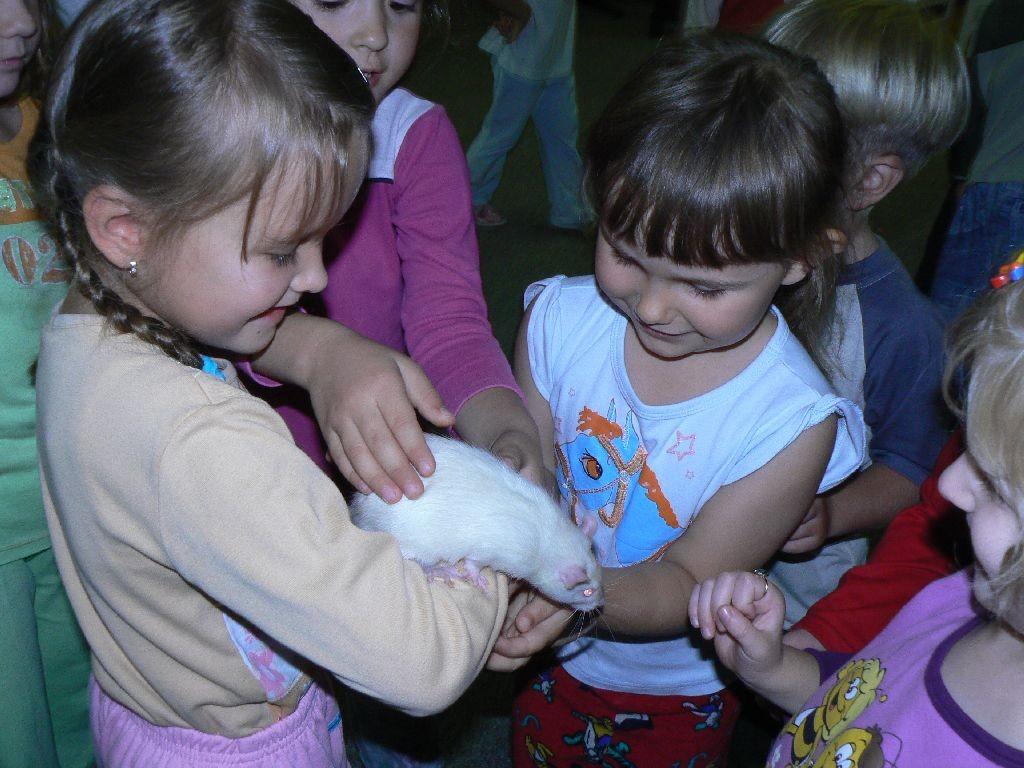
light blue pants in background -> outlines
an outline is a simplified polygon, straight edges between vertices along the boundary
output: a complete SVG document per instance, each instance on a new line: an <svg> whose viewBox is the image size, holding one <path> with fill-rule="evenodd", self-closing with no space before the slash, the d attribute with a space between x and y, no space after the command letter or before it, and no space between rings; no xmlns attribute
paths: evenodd
<svg viewBox="0 0 1024 768"><path fill-rule="evenodd" d="M573 75L547 80L532 80L519 77L499 66L492 60L493 84L492 103L479 132L467 151L474 207L489 202L499 184L507 155L519 140L528 120L532 119L539 138L541 161L550 207L549 222L556 227L578 229L589 223L592 217L582 204L582 163L577 147L579 123Z"/></svg>

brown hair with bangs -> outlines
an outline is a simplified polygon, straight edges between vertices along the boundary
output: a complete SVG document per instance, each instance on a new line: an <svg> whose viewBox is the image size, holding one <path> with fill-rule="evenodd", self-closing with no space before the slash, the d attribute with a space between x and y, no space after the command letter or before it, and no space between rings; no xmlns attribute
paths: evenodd
<svg viewBox="0 0 1024 768"><path fill-rule="evenodd" d="M657 50L618 92L592 129L586 149L587 185L601 225L610 235L643 248L649 255L666 257L680 264L717 269L732 264L804 262L809 268L809 278L780 291L779 304L793 330L820 365L830 322L838 264L827 231L839 222L844 135L832 88L814 63L759 40L718 33L696 33Z"/></svg>
<svg viewBox="0 0 1024 768"><path fill-rule="evenodd" d="M72 262L78 287L116 331L137 335L185 364L201 365L194 343L183 332L138 311L101 277L103 258L89 239L81 206L86 194L96 186L112 184L132 196L154 234L154 249L187 227L249 197L249 222L266 184L287 169L304 168L308 181L305 210L310 221L340 207L350 148L369 142L369 122L373 107L372 96L352 60L298 10L284 0L109 0L90 5L73 27L53 73L29 164L32 181L60 246Z"/></svg>

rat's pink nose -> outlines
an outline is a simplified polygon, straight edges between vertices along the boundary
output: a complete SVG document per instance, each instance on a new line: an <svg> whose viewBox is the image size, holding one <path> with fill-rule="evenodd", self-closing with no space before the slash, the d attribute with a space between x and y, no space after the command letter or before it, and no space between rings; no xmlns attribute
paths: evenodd
<svg viewBox="0 0 1024 768"><path fill-rule="evenodd" d="M578 565L563 567L559 572L559 578L563 586L567 589L571 589L587 581L586 573L582 567Z"/></svg>

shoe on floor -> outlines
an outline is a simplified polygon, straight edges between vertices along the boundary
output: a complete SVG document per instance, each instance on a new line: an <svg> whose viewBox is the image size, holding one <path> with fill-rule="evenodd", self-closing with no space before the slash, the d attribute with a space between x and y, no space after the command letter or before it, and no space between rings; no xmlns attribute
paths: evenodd
<svg viewBox="0 0 1024 768"><path fill-rule="evenodd" d="M507 219L489 203L485 203L475 208L474 214L477 225L484 227L495 227L503 225L507 223Z"/></svg>

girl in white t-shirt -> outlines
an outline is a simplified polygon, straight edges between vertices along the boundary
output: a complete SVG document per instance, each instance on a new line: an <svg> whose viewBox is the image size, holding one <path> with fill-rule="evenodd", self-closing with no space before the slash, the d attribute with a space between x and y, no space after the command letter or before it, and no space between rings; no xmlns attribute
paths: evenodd
<svg viewBox="0 0 1024 768"><path fill-rule="evenodd" d="M595 544L605 571L607 602L595 637L579 639L562 649L559 667L543 674L517 698L513 747L517 766L528 766L541 753L553 764L619 759L638 766L724 763L738 705L687 621L687 598L697 582L724 569L763 566L796 527L816 495L858 468L864 449L863 421L854 404L833 395L814 362L834 290L835 254L844 237L831 227L837 216L844 140L831 88L813 65L765 43L736 37L697 35L656 52L625 85L593 128L587 151L588 179L600 225L594 277L552 279L528 292L529 308L516 351L516 368L566 505L576 520L597 517ZM544 604L536 601L517 618L521 630L545 615Z"/></svg>

